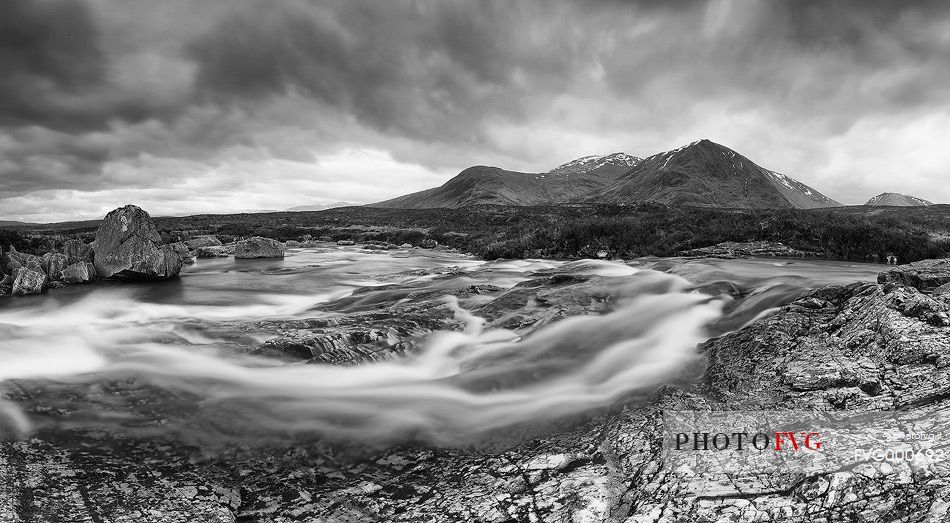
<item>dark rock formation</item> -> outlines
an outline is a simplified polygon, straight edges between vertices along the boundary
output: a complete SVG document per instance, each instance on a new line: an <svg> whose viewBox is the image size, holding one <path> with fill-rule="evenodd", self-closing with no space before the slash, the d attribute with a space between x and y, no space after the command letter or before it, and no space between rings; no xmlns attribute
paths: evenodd
<svg viewBox="0 0 950 523"><path fill-rule="evenodd" d="M104 219L97 232L93 245L95 270L101 278L120 277L151 279L163 279L175 277L179 274L183 261L182 256L171 246L163 245L159 234L147 212L133 205L128 205L110 212Z"/></svg>
<svg viewBox="0 0 950 523"><path fill-rule="evenodd" d="M944 285L950 283L950 259L939 259L935 260L924 260L887 269L879 274L878 283L897 283L909 286L924 292L931 292Z"/></svg>
<svg viewBox="0 0 950 523"><path fill-rule="evenodd" d="M37 294L42 292L46 286L47 282L47 275L41 270L33 269L25 267L19 267L13 275L12 294L17 295Z"/></svg>
<svg viewBox="0 0 950 523"><path fill-rule="evenodd" d="M239 241L235 245L234 257L238 259L265 258L284 258L284 246L278 241L273 239L260 237L255 237Z"/></svg>

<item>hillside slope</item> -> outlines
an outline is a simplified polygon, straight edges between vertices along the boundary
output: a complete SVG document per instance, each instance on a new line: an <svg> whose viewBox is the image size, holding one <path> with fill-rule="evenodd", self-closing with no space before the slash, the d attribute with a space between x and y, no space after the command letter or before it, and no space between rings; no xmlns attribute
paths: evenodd
<svg viewBox="0 0 950 523"><path fill-rule="evenodd" d="M885 192L873 197L867 201L864 205L871 206L901 206L905 207L918 206L925 206L934 205L930 201L908 195L889 192Z"/></svg>

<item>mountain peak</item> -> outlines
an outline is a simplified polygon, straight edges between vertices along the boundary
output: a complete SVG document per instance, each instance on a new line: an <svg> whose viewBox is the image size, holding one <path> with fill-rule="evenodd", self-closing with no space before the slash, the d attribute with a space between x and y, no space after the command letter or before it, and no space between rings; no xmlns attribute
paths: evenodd
<svg viewBox="0 0 950 523"><path fill-rule="evenodd" d="M924 199L904 194L889 192L884 192L868 200L864 205L873 206L926 206L933 205L933 203Z"/></svg>
<svg viewBox="0 0 950 523"><path fill-rule="evenodd" d="M622 202L637 201L653 201L666 204L739 208L807 208L836 206L841 205L804 184L782 174L762 168L744 156L727 147L704 138L672 150L657 154L643 160L615 183L592 195L590 201Z"/></svg>

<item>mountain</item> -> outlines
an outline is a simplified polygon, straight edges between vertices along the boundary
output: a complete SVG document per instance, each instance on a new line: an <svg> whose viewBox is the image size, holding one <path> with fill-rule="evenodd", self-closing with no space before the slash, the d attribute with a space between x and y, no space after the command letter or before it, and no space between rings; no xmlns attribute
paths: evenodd
<svg viewBox="0 0 950 523"><path fill-rule="evenodd" d="M494 167L476 166L465 170L441 186L378 203L372 206L396 208L458 207L475 204L540 205L575 202L625 204L644 202L654 202L677 206L681 205L729 208L813 208L842 206L837 202L823 195L814 189L783 174L760 167L747 158L726 147L704 139L679 148L642 159L619 153L602 156L588 156L566 163L546 173L538 174L509 171Z"/></svg>
<svg viewBox="0 0 950 523"><path fill-rule="evenodd" d="M339 201L325 204L318 204L299 206L292 207L284 210L290 212L313 211L320 211L342 207L348 207L358 205L352 203Z"/></svg>
<svg viewBox="0 0 950 523"><path fill-rule="evenodd" d="M932 202L912 196L897 193L885 192L873 197L867 201L864 205L871 206L926 206L933 205Z"/></svg>
<svg viewBox="0 0 950 523"><path fill-rule="evenodd" d="M729 208L811 208L840 206L841 204L823 195L814 189L783 174L762 168L747 158L726 147L704 139L676 149L646 158L613 183L591 194L586 201L619 204L648 201L666 204Z"/></svg>
<svg viewBox="0 0 950 523"><path fill-rule="evenodd" d="M477 204L526 205L540 205L575 201L616 180L636 165L639 159L623 153L615 153L603 156L589 156L563 164L546 173L528 173L505 170L497 167L480 166L470 167L440 186L374 204L373 207L402 208L419 208L458 207Z"/></svg>

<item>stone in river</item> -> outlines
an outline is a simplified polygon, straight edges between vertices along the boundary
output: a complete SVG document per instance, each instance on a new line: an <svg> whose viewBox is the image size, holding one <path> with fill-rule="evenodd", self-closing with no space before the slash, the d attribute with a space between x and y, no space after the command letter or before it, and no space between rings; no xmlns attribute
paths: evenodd
<svg viewBox="0 0 950 523"><path fill-rule="evenodd" d="M133 204L112 211L105 217L96 234L96 238L93 243L94 263L97 274L102 278L121 277L140 279L165 279L175 277L179 274L184 259L171 245L163 245L159 234L148 213Z"/></svg>
<svg viewBox="0 0 950 523"><path fill-rule="evenodd" d="M222 245L221 241L215 236L210 235L206 236L200 236L183 242L187 246L188 250L195 250L201 247L220 246Z"/></svg>
<svg viewBox="0 0 950 523"><path fill-rule="evenodd" d="M204 258L227 257L230 255L227 248L223 246L208 246L204 247L200 247L196 249L196 258Z"/></svg>
<svg viewBox="0 0 950 523"><path fill-rule="evenodd" d="M93 265L82 262L76 262L63 269L59 275L60 280L66 283L85 283L94 280L94 273L89 272Z"/></svg>
<svg viewBox="0 0 950 523"><path fill-rule="evenodd" d="M278 241L273 239L261 237L255 237L244 240L238 241L235 247L235 258L241 259L260 258L280 258L284 257L284 246Z"/></svg>
<svg viewBox="0 0 950 523"><path fill-rule="evenodd" d="M22 267L16 271L12 288L12 293L16 295L38 294L42 292L46 285L47 281L46 274L39 270Z"/></svg>

